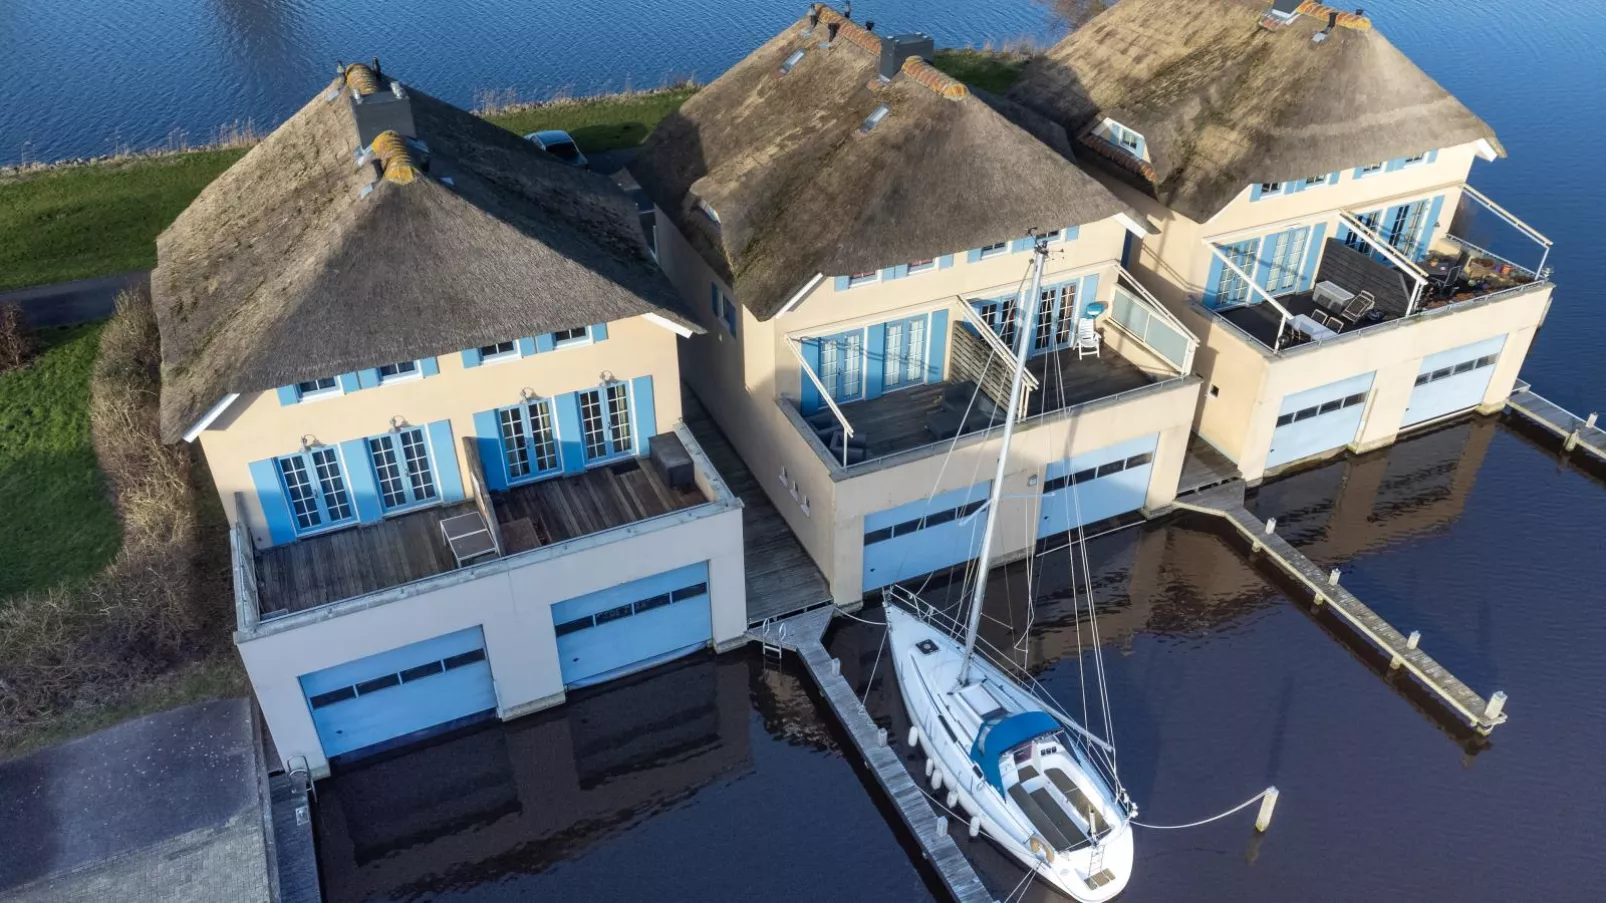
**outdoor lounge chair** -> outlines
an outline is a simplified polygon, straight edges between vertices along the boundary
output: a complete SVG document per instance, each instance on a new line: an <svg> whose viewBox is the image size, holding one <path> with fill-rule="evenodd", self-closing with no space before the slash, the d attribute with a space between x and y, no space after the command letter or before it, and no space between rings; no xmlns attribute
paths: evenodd
<svg viewBox="0 0 1606 903"><path fill-rule="evenodd" d="M1096 357L1100 356L1102 338L1095 328L1095 321L1090 318L1082 318L1077 321L1076 346L1079 360L1090 355Z"/></svg>
<svg viewBox="0 0 1606 903"><path fill-rule="evenodd" d="M1368 313L1376 305L1375 296L1369 291L1363 290L1347 303L1339 315L1345 323L1352 326ZM1338 325L1331 328L1339 329Z"/></svg>

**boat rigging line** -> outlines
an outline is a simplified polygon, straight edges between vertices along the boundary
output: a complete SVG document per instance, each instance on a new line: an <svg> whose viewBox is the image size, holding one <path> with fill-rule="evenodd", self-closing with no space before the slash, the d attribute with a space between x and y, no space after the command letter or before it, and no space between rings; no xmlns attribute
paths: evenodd
<svg viewBox="0 0 1606 903"><path fill-rule="evenodd" d="M1154 825L1132 820L1131 824L1154 830L1179 830L1202 826L1230 816L1258 802L1262 802L1262 808L1256 823L1257 830L1264 831L1269 826L1272 813L1279 795L1278 788L1271 786L1238 805L1217 815L1201 820L1180 825Z"/></svg>

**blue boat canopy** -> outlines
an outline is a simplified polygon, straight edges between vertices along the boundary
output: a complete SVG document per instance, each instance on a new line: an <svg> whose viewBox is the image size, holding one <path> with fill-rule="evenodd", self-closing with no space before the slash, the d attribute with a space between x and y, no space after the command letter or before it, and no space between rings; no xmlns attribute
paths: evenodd
<svg viewBox="0 0 1606 903"><path fill-rule="evenodd" d="M986 780L1002 793L1003 788L1000 767L1001 756L1014 747L1032 739L1059 731L1061 726L1057 719L1041 710L992 718L982 725L970 753L973 762L980 767Z"/></svg>

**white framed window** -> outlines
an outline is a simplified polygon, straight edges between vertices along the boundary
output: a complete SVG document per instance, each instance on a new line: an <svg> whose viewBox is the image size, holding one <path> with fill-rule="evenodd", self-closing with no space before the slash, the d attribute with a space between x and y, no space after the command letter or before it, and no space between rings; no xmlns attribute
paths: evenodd
<svg viewBox="0 0 1606 903"><path fill-rule="evenodd" d="M1385 162L1381 161L1376 163L1366 165L1359 167L1356 173L1357 177L1362 177L1382 172L1385 167Z"/></svg>
<svg viewBox="0 0 1606 903"><path fill-rule="evenodd" d="M632 425L628 384L617 382L578 393L581 419L582 441L588 463L628 455L633 449Z"/></svg>
<svg viewBox="0 0 1606 903"><path fill-rule="evenodd" d="M1328 180L1328 174L1323 174L1313 177L1308 177L1303 181L1307 188L1326 185Z"/></svg>
<svg viewBox="0 0 1606 903"><path fill-rule="evenodd" d="M801 60L805 54L805 50L799 49L788 56L781 65L779 70L779 74L784 76L790 72Z"/></svg>
<svg viewBox="0 0 1606 903"><path fill-rule="evenodd" d="M1281 182L1270 182L1266 183L1260 183L1260 193L1262 197L1279 194L1284 190L1285 183Z"/></svg>
<svg viewBox="0 0 1606 903"><path fill-rule="evenodd" d="M308 400L339 395L344 393L337 379L332 377L326 377L313 380L300 382L296 386L298 397L302 400Z"/></svg>
<svg viewBox="0 0 1606 903"><path fill-rule="evenodd" d="M1111 122L1110 127L1111 136L1115 143L1133 153L1139 154L1142 142L1141 136L1136 132L1117 123Z"/></svg>
<svg viewBox="0 0 1606 903"><path fill-rule="evenodd" d="M708 220L717 226L720 225L720 219L717 213L712 206L705 201L700 200L696 203L698 208Z"/></svg>
<svg viewBox="0 0 1606 903"><path fill-rule="evenodd" d="M518 358L519 356L517 341L504 341L493 344L479 347L482 363L487 363Z"/></svg>
<svg viewBox="0 0 1606 903"><path fill-rule="evenodd" d="M559 348L591 343L591 337L589 327L580 327L571 329L563 330L552 333L554 346Z"/></svg>
<svg viewBox="0 0 1606 903"><path fill-rule="evenodd" d="M1042 239L1047 243L1054 243L1062 240L1064 235L1064 229L1058 229L1041 233Z"/></svg>
<svg viewBox="0 0 1606 903"><path fill-rule="evenodd" d="M909 262L907 266L907 272L911 275L925 272L936 268L936 260L933 258L928 258Z"/></svg>
<svg viewBox="0 0 1606 903"><path fill-rule="evenodd" d="M412 360L381 366L378 370L378 376L380 384L395 382L420 377L421 373L418 361Z"/></svg>
<svg viewBox="0 0 1606 903"><path fill-rule="evenodd" d="M422 428L409 428L370 438L366 441L375 472L381 503L387 512L432 502L438 497L433 466L429 456L428 445Z"/></svg>
<svg viewBox="0 0 1606 903"><path fill-rule="evenodd" d="M1401 168L1404 168L1425 163L1429 155L1425 153L1415 155L1406 157L1402 159Z"/></svg>
<svg viewBox="0 0 1606 903"><path fill-rule="evenodd" d="M999 242L994 244L983 246L979 251L979 259L987 259L1001 255L1007 252L1008 246L1008 242Z"/></svg>
<svg viewBox="0 0 1606 903"><path fill-rule="evenodd" d="M848 288L857 287L863 285L873 284L879 281L879 271L869 271L867 272L850 274L848 281Z"/></svg>
<svg viewBox="0 0 1606 903"><path fill-rule="evenodd" d="M737 323L739 319L739 314L732 299L722 291L717 283L710 282L710 307L715 318L724 324L728 332L734 337L737 333Z"/></svg>
<svg viewBox="0 0 1606 903"><path fill-rule="evenodd" d="M276 462L294 518L297 532L306 533L355 521L355 510L351 500L338 451L332 446L317 446L298 453L279 457Z"/></svg>
<svg viewBox="0 0 1606 903"><path fill-rule="evenodd" d="M543 476L557 471L561 465L552 406L550 399L535 399L525 404L499 409L497 413L502 442L504 461L510 481L516 481L522 478Z"/></svg>

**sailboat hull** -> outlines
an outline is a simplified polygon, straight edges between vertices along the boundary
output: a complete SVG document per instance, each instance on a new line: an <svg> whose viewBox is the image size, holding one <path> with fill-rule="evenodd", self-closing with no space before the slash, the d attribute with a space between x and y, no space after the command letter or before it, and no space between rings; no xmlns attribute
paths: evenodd
<svg viewBox="0 0 1606 903"><path fill-rule="evenodd" d="M963 684L963 647L947 633L890 604L887 613L889 651L908 713L919 732L919 742L942 775L939 799L952 789L966 818L979 819L981 832L1045 882L1081 903L1102 903L1120 894L1130 879L1134 854L1132 832L1125 813L1106 787L1064 743L1040 738L1012 747L1001 767L1010 772L1001 789L972 757L978 733L1008 715L1044 711L1041 703L992 665L977 657L972 662L969 684ZM1037 803L1068 798L1049 789L1041 775L1052 774L1056 783L1095 812L1076 820ZM1086 841L1090 821L1102 819L1104 829L1097 844ZM996 705L1002 713L977 711ZM1028 793L1032 783L1043 789Z"/></svg>

